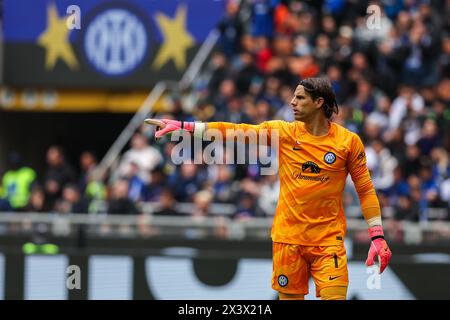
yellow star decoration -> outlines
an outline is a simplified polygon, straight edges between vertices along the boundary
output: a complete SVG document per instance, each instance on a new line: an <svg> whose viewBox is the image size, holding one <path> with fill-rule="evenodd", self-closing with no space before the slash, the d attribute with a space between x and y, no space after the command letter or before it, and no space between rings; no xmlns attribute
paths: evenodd
<svg viewBox="0 0 450 320"><path fill-rule="evenodd" d="M160 12L155 16L160 30L164 37L164 42L158 53L157 57L153 64L153 69L159 69L168 62L168 60L173 59L176 67L178 70L182 70L186 64L186 50L194 45L194 40L187 30L185 25L186 23L186 13L187 11L185 6L180 6L177 10L175 18L171 19Z"/></svg>
<svg viewBox="0 0 450 320"><path fill-rule="evenodd" d="M78 63L68 39L70 31L66 24L66 17L59 19L57 10L54 4L53 4L48 7L47 14L47 29L38 37L38 44L44 47L46 51L46 69L53 69L56 63L58 58L61 58L71 69L78 68Z"/></svg>

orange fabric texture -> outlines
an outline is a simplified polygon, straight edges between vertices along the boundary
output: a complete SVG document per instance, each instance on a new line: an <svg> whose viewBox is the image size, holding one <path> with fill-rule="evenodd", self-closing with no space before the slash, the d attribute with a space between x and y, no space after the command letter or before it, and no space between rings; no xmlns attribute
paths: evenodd
<svg viewBox="0 0 450 320"><path fill-rule="evenodd" d="M292 294L287 294L280 292L279 293L279 300L304 300L304 295Z"/></svg>
<svg viewBox="0 0 450 320"><path fill-rule="evenodd" d="M323 288L320 292L320 296L322 300L346 300L347 292L347 287L341 286L332 286L334 287L329 287Z"/></svg>
<svg viewBox="0 0 450 320"><path fill-rule="evenodd" d="M304 295L308 294L309 274L313 278L316 288L316 296L319 297L322 289L330 287L342 287L346 288L348 285L348 277L346 251L344 245L330 246L304 246L279 243L273 242L273 261L272 288L277 291L288 294L297 294Z"/></svg>
<svg viewBox="0 0 450 320"><path fill-rule="evenodd" d="M268 136L268 144L273 130L278 133L280 192L279 199L274 219L271 236L274 242L278 242L308 246L319 246L338 245L343 243L346 231L346 220L342 200L347 174L351 175L358 193L364 218L367 220L381 215L379 204L366 164L366 159L363 144L358 135L331 121L328 134L323 136L314 136L307 132L302 121L289 122L274 120L264 122L258 125L238 124L219 122L209 122L206 128L219 130L224 136L233 132L228 130L254 130L257 134L263 132Z"/></svg>

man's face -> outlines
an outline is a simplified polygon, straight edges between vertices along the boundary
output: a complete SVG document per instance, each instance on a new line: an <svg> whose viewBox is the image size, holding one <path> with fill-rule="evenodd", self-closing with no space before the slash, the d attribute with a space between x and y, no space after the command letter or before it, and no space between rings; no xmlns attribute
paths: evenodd
<svg viewBox="0 0 450 320"><path fill-rule="evenodd" d="M124 180L119 180L114 184L113 191L113 195L115 199L124 199L128 197L128 182Z"/></svg>
<svg viewBox="0 0 450 320"><path fill-rule="evenodd" d="M293 109L294 115L295 120L300 121L305 121L311 118L316 112L320 112L320 106L318 103L319 99L313 100L309 93L305 91L303 86L298 85L294 93L294 96L291 101L291 105Z"/></svg>
<svg viewBox="0 0 450 320"><path fill-rule="evenodd" d="M91 153L87 152L83 152L80 157L80 163L81 167L83 170L87 170L93 166L94 164L95 166L95 159Z"/></svg>
<svg viewBox="0 0 450 320"><path fill-rule="evenodd" d="M133 136L131 143L133 149L138 150L140 150L144 148L146 144L145 138L141 135L139 134L135 134L137 135Z"/></svg>
<svg viewBox="0 0 450 320"><path fill-rule="evenodd" d="M59 166L62 162L62 156L58 150L59 149L54 148L50 148L47 152L47 163L51 166Z"/></svg>
<svg viewBox="0 0 450 320"><path fill-rule="evenodd" d="M67 188L65 188L63 192L63 198L69 202L74 203L78 201L79 199L79 194L77 190L73 188L69 187Z"/></svg>

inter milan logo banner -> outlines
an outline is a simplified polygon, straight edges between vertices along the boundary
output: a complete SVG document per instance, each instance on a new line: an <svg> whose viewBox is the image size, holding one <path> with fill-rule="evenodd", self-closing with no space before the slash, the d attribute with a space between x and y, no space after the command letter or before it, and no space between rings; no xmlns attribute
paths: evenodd
<svg viewBox="0 0 450 320"><path fill-rule="evenodd" d="M116 88L147 88L161 80L179 80L197 51L211 30L215 28L223 16L225 2L221 0L139 0L114 1L86 0L4 0L4 84L17 87L46 86L61 88L79 87Z"/></svg>

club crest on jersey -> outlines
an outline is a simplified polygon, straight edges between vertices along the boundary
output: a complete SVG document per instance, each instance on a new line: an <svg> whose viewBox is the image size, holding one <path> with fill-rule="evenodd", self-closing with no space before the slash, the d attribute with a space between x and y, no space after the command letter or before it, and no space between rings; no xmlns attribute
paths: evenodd
<svg viewBox="0 0 450 320"><path fill-rule="evenodd" d="M336 160L336 155L332 152L327 152L324 157L324 161L328 164L333 164Z"/></svg>
<svg viewBox="0 0 450 320"><path fill-rule="evenodd" d="M287 286L288 282L288 280L287 276L283 275L279 275L281 276L278 276L278 284L282 287L283 287Z"/></svg>

